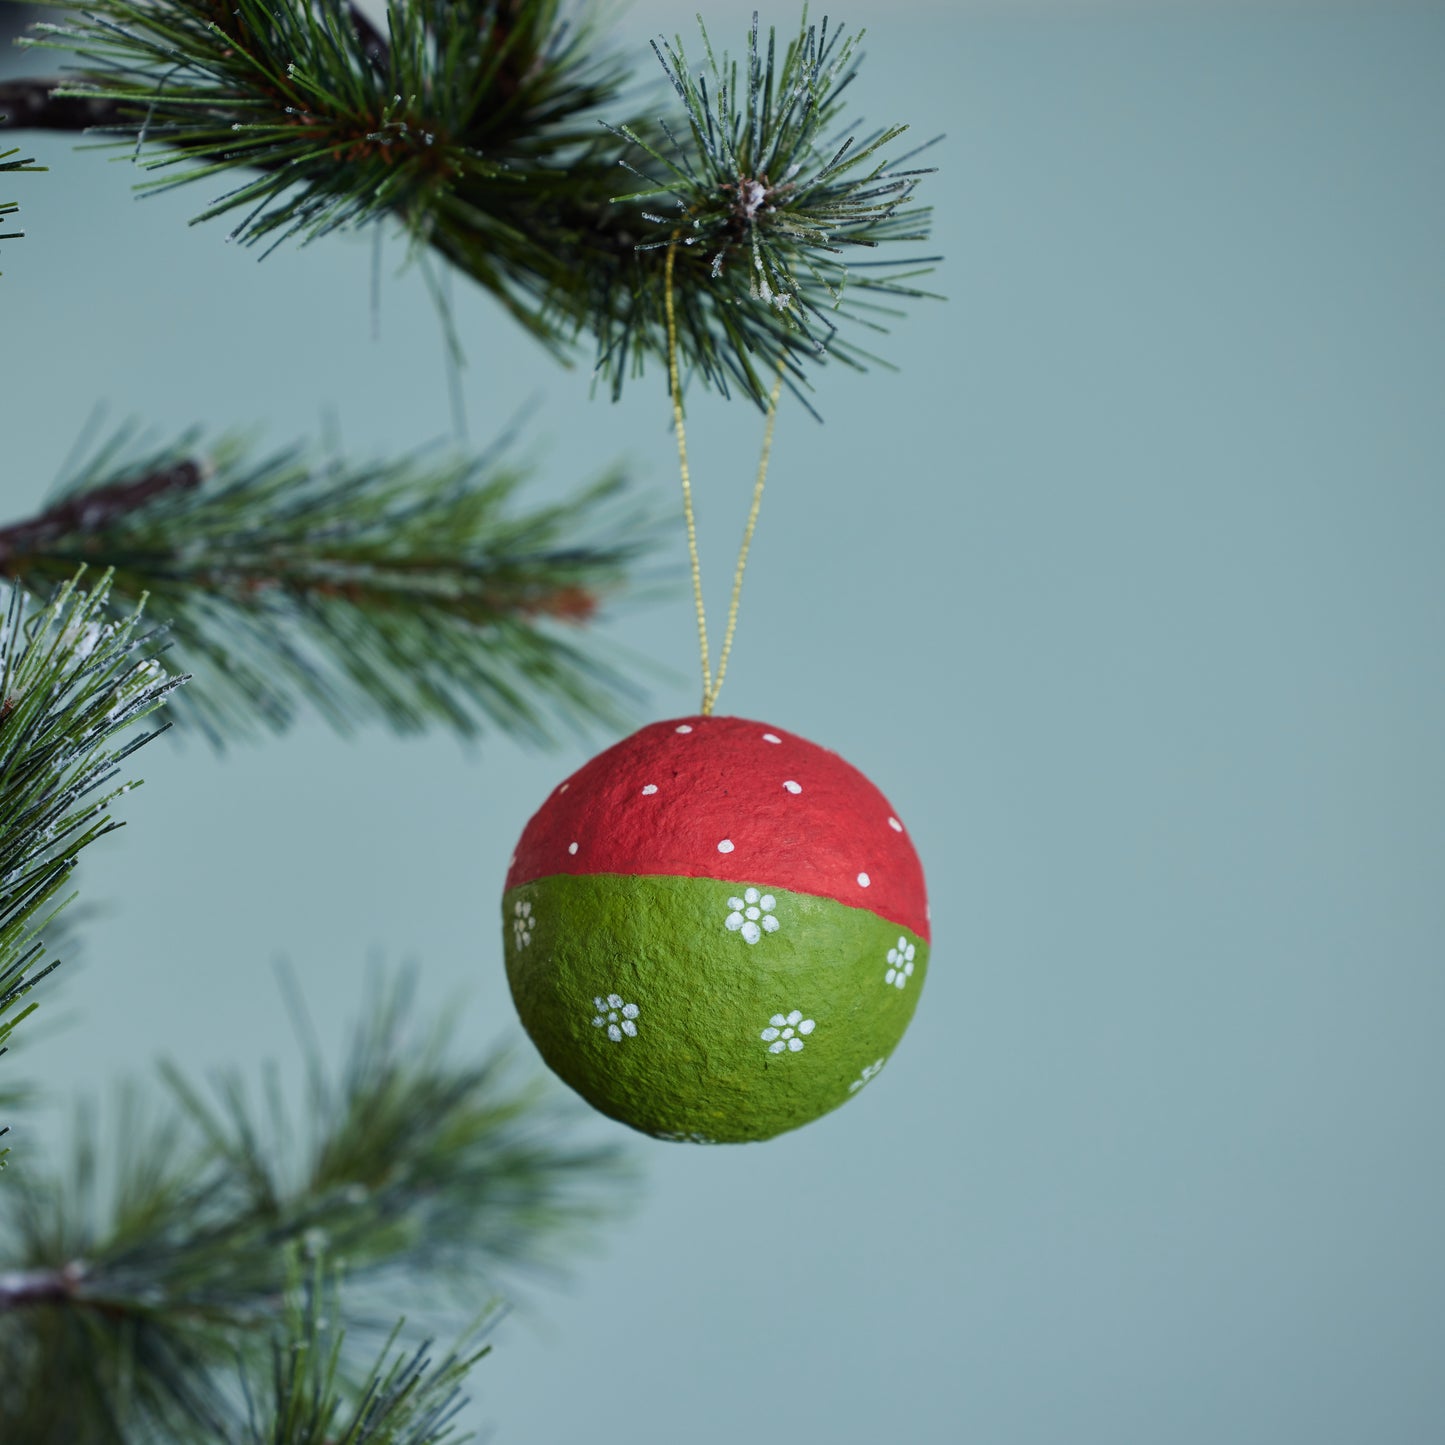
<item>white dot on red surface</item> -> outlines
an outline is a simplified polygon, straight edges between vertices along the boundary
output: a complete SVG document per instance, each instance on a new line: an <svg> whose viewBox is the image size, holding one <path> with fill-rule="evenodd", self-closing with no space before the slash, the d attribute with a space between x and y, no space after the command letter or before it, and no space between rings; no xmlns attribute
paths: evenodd
<svg viewBox="0 0 1445 1445"><path fill-rule="evenodd" d="M799 794L803 791L800 784L793 780L788 780L783 783L783 787L792 794Z"/></svg>
<svg viewBox="0 0 1445 1445"><path fill-rule="evenodd" d="M717 850L721 853L731 853L734 849L734 843L729 839L722 839L717 845Z"/></svg>
<svg viewBox="0 0 1445 1445"><path fill-rule="evenodd" d="M570 785L569 783L565 783L560 786L558 790L559 794L564 793L567 791Z"/></svg>
<svg viewBox="0 0 1445 1445"><path fill-rule="evenodd" d="M645 795L652 795L658 792L658 786L654 784L648 784L643 787L642 792Z"/></svg>
<svg viewBox="0 0 1445 1445"><path fill-rule="evenodd" d="M901 823L896 817L890 816L888 819L888 824L895 832L902 832L903 828Z"/></svg>
<svg viewBox="0 0 1445 1445"><path fill-rule="evenodd" d="M860 886L865 888L870 886L871 880L869 876L866 872L860 872L857 876L857 881Z"/></svg>
<svg viewBox="0 0 1445 1445"><path fill-rule="evenodd" d="M764 741L775 744L780 744L782 740L780 737L772 733L764 733L762 737Z"/></svg>
<svg viewBox="0 0 1445 1445"><path fill-rule="evenodd" d="M693 731L692 726L684 724L679 726L674 730L679 734L687 734Z"/></svg>
<svg viewBox="0 0 1445 1445"><path fill-rule="evenodd" d="M569 854L574 855L578 852L579 844L575 841L570 843L568 849Z"/></svg>

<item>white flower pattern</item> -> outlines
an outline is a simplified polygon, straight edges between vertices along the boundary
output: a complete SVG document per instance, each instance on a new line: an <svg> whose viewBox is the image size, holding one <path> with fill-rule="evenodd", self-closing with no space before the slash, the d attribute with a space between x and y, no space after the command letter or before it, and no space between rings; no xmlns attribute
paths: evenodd
<svg viewBox="0 0 1445 1445"><path fill-rule="evenodd" d="M810 1035L816 1027L814 1019L804 1017L801 1011L796 1009L785 1016L780 1013L771 1017L769 1026L761 1031L760 1038L769 1045L769 1053L779 1054L785 1051L800 1052L805 1046L804 1036Z"/></svg>
<svg viewBox="0 0 1445 1445"><path fill-rule="evenodd" d="M914 971L915 946L907 941L906 937L899 936L896 947L889 949L887 956L888 968L885 975L885 983L903 989Z"/></svg>
<svg viewBox="0 0 1445 1445"><path fill-rule="evenodd" d="M593 1027L606 1029L607 1036L613 1043L620 1042L624 1036L635 1037L638 1032L637 1020L640 1010L636 1003L625 1003L620 995L613 993L604 997L598 996L593 999L597 1012L592 1021Z"/></svg>
<svg viewBox="0 0 1445 1445"><path fill-rule="evenodd" d="M744 897L732 897L727 900L731 911L725 919L725 926L729 931L740 932L749 945L757 944L764 932L774 933L782 926L773 912L777 901L772 894L761 894L757 888L746 888Z"/></svg>
<svg viewBox="0 0 1445 1445"><path fill-rule="evenodd" d="M512 923L516 947L523 948L530 944L535 921L530 900L517 900L514 904L514 917Z"/></svg>
<svg viewBox="0 0 1445 1445"><path fill-rule="evenodd" d="M880 1072L886 1061L886 1057L879 1057L874 1063L863 1068L859 1077L849 1085L849 1093L855 1093L861 1089Z"/></svg>

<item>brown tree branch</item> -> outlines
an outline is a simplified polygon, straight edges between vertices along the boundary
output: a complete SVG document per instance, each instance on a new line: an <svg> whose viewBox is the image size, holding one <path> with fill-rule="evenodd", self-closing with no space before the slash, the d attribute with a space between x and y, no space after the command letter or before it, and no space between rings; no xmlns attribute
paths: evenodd
<svg viewBox="0 0 1445 1445"><path fill-rule="evenodd" d="M74 1303L85 1274L84 1267L78 1262L73 1262L60 1269L37 1269L0 1272L0 1313L36 1305Z"/></svg>
<svg viewBox="0 0 1445 1445"><path fill-rule="evenodd" d="M165 493L192 490L201 483L203 471L198 463L187 460L146 476L105 486L64 499L34 517L0 530L0 574L16 576L26 558L64 538L103 530L117 519Z"/></svg>
<svg viewBox="0 0 1445 1445"><path fill-rule="evenodd" d="M352 24L358 38L362 43L365 56L379 72L384 73L388 70L390 62L389 41L358 6L354 4L349 7Z"/></svg>
<svg viewBox="0 0 1445 1445"><path fill-rule="evenodd" d="M95 128L131 127L140 104L98 97L54 96L54 90L73 83L50 77L22 77L0 82L0 129L37 129L50 131L77 132ZM355 4L349 7L351 22L368 61L380 72L385 73L390 65L389 41L364 12Z"/></svg>
<svg viewBox="0 0 1445 1445"><path fill-rule="evenodd" d="M96 127L108 127L126 123L125 108L118 102L104 98L54 96L52 92L65 82L52 78L24 77L0 81L0 129L35 129L51 131L77 132Z"/></svg>

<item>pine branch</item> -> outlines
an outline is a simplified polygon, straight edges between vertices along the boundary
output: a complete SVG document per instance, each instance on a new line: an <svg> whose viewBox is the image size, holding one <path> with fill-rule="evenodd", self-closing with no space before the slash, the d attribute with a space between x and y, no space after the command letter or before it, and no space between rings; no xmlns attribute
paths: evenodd
<svg viewBox="0 0 1445 1445"><path fill-rule="evenodd" d="M565 504L517 513L511 504L526 474L493 458L313 466L298 449L253 460L235 440L223 440L201 461L194 435L151 455L139 455L124 434L105 445L40 515L0 530L0 573L43 590L57 585L82 560L114 568L114 608L146 592L154 609L169 618L179 660L197 679L177 713L215 740L288 726L307 703L343 732L371 719L408 733L435 724L475 737L486 722L534 741L548 739L556 721L621 723L621 704L638 696L620 674L566 636L618 591L650 536L635 514L617 511L621 480L616 473Z"/></svg>
<svg viewBox="0 0 1445 1445"><path fill-rule="evenodd" d="M399 1345L399 1324L364 1377L356 1384L344 1380L340 1366L344 1332L338 1325L340 1299L318 1263L304 1283L291 1290L283 1329L273 1338L267 1369L242 1370L242 1387L247 1406L247 1421L227 1445L395 1445L461 1445L474 1436L455 1434L455 1419L466 1402L460 1391L468 1371L491 1347L475 1347L477 1330L468 1333L442 1360L432 1361L430 1339L407 1351Z"/></svg>
<svg viewBox="0 0 1445 1445"><path fill-rule="evenodd" d="M940 258L845 263L849 249L924 241L931 211L911 204L920 179L932 170L904 166L920 149L886 160L883 152L908 129L900 124L857 136L858 123L841 126L845 92L858 75L861 36L807 23L806 6L801 30L779 56L775 30L769 30L764 48L755 11L743 61L717 54L699 16L706 66L696 75L679 36L654 50L684 110L684 126L661 122L668 141L660 145L627 125L615 130L644 153L640 164L626 163L648 186L616 199L625 204L649 206L639 249L657 256L676 245L687 259L678 299L685 351L706 376L724 387L730 369L754 398L766 393L781 324L793 389L803 378L801 358L828 355L860 370L874 357L838 331L843 319L883 333L880 317L901 315L898 301L931 295L910 284ZM625 351L637 335L665 336L663 294L655 284L640 292L634 311L609 339Z"/></svg>
<svg viewBox="0 0 1445 1445"><path fill-rule="evenodd" d="M674 239L685 251L677 273L682 361L711 385L764 403L780 361L798 395L810 385L810 367L830 358L860 369L877 359L850 337L860 328L880 334L931 267L934 257L846 264L848 252L923 240L930 212L911 203L922 171L881 157L903 126L855 138L843 122L843 94L858 72L857 38L804 22L781 57L771 31L764 50L755 18L742 66L706 42L706 75L694 76L679 39L657 51L682 113L602 127L622 104L627 69L605 50L590 14L578 21L560 0L418 0L389 9L389 45L334 0L101 0L63 25L39 25L40 43L76 52L83 65L79 83L0 89L0 108L64 130L84 123L166 148L141 162L159 175L141 189L163 189L249 170L200 214L202 219L238 214L231 238L268 247L389 218L493 293L532 334L562 357L582 330L597 338L598 372L614 391L665 353L662 250ZM619 164L642 174L647 188L619 197Z"/></svg>
<svg viewBox="0 0 1445 1445"><path fill-rule="evenodd" d="M111 803L138 783L115 784L122 761L164 729L127 735L132 725L159 707L185 679L169 675L158 660L160 629L138 634L139 609L113 609L108 575L86 594L70 578L59 586L49 604L26 624L24 591L13 586L0 627L0 1052L16 1025L36 1007L25 996L56 966L40 936L70 900L61 898L84 848L121 825L110 814Z"/></svg>
<svg viewBox="0 0 1445 1445"><path fill-rule="evenodd" d="M200 464L188 459L162 467L134 479L99 486L62 498L33 519L0 530L0 572L22 569L39 554L46 554L81 533L103 533L152 500L170 492L196 489L202 480Z"/></svg>
<svg viewBox="0 0 1445 1445"><path fill-rule="evenodd" d="M475 1316L494 1294L496 1275L555 1263L597 1220L615 1210L627 1172L616 1149L573 1146L563 1135L568 1112L534 1086L517 1086L504 1054L478 1064L453 1060L444 1026L421 1032L409 1025L406 987L385 988L357 1034L339 1078L329 1079L311 1049L307 1134L290 1122L268 1073L261 1109L252 1108L236 1076L218 1078L214 1106L173 1070L168 1077L179 1109L148 1120L134 1093L123 1097L113 1180L103 1180L93 1124L83 1131L70 1178L47 1177L27 1161L0 1202L0 1439L115 1445L154 1435L181 1440L246 1439L231 1382L238 1357L251 1378L271 1353L274 1324L294 1280L295 1261L327 1259L345 1271L342 1319L350 1330L339 1378L350 1378L356 1347L385 1329L385 1297L402 1279L421 1307Z"/></svg>

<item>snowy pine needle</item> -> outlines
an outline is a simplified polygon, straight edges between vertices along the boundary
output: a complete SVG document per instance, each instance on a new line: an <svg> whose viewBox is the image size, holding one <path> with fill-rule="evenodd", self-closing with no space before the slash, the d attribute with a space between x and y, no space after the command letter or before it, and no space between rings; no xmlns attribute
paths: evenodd
<svg viewBox="0 0 1445 1445"><path fill-rule="evenodd" d="M48 604L27 618L27 596L18 585L0 589L6 604L0 619L0 1046L35 1004L23 1005L24 996L52 967L40 934L69 900L60 898L85 847L120 825L108 811L115 800L138 784L119 781L122 761L165 728L134 732L131 726L158 708L185 680L168 672L158 659L163 630L139 631L139 611L114 606L108 574L85 592L71 578L61 583Z"/></svg>

